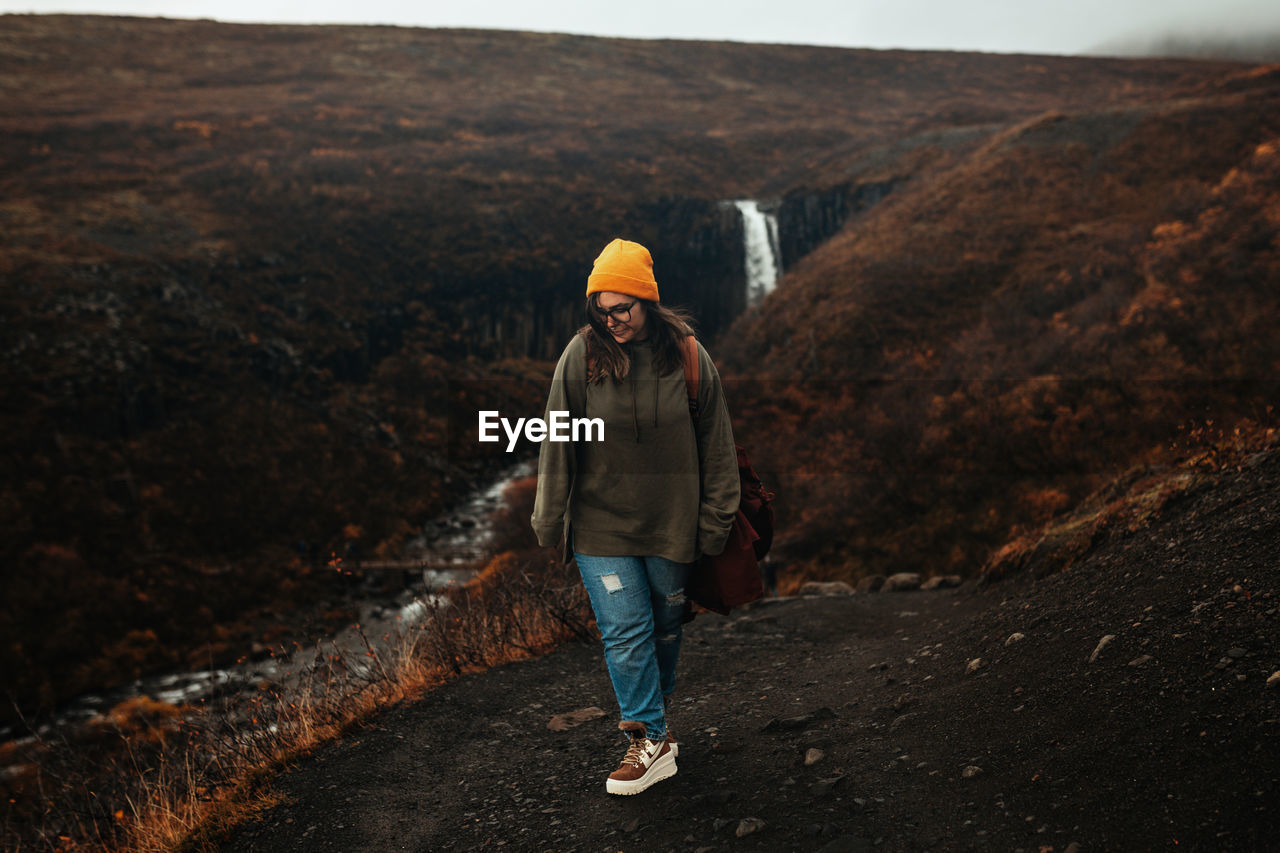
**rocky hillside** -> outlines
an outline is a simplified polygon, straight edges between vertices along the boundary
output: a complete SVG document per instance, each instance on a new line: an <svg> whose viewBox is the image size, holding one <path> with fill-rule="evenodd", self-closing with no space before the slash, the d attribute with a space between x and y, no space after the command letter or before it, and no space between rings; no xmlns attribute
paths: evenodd
<svg viewBox="0 0 1280 853"><path fill-rule="evenodd" d="M1136 462L1163 459L1174 445L1256 422L1275 426L1280 352L1270 321L1280 309L1280 65L1236 72L1142 105L1048 112L961 145L931 136L916 142L928 163L880 203L852 214L840 232L789 270L784 285L758 312L744 317L721 346L726 363L746 380L739 385L740 434L780 485L784 550L798 574L854 578L866 573L934 569L972 573L995 547L1064 510ZM891 150L876 149L839 161L851 181L878 172Z"/></svg>
<svg viewBox="0 0 1280 853"><path fill-rule="evenodd" d="M1018 364L1018 341L1051 342L1042 325L1125 266L1158 222L1183 223L1152 256L1153 281L1229 233L1232 249L1211 253L1210 267L1247 265L1268 245L1264 231L1237 236L1234 205L1214 219L1211 192L1242 193L1270 167L1247 159L1271 126L1271 77L1242 75L1237 64L839 50L786 46L607 40L558 35L361 27L283 27L97 17L0 17L1 435L0 537L4 569L0 654L6 690L27 711L155 667L210 666L289 635L286 615L334 583L330 554L395 555L422 522L466 490L489 463L465 434L476 405L536 411L551 357L576 322L582 277L599 246L619 232L653 246L666 301L691 304L714 336L741 310L739 225L719 202L748 195L777 201L791 295L725 342L733 369L848 378L894 374L917 358L950 358L943 342L982 315L1010 325L1025 314L1014 294L1067 276L1022 332L1000 341ZM938 484L900 487L952 444L903 445L896 473L866 465L900 423L889 413L826 445L879 514L850 514L849 499L806 487L815 459L770 448L771 463L798 474L786 484L794 558L845 569L917 563L918 545L902 545L923 511L941 514L917 540L939 547L942 530L956 530L965 472L943 463ZM1008 531L990 480L974 486L983 521L955 552L960 566ZM838 435L807 412L839 413L863 391L847 382L833 399L812 391L794 405L796 434ZM1083 254L1066 267L1017 265L1015 249L1072 240ZM816 543L850 539L825 508L890 536L855 544L848 561ZM1211 300L1214 336L1239 327L1234 304ZM904 281L919 294L875 313L853 293L908 294ZM877 252L848 251L878 210ZM1058 193L1104 215L1062 220ZM1008 495L1014 506L1060 504L1018 485ZM960 419L973 409L949 387L937 405ZM764 424L766 408L742 407L744 435ZM1154 187L1182 187L1171 201L1144 206ZM1124 396L1094 400L1096 411L1125 411ZM1107 450L1106 462L1142 443L1125 439ZM1064 447L1096 435L1066 427ZM1012 314L987 298L1004 286ZM936 340L934 357L903 343ZM1217 186L1234 165L1245 183ZM1058 398L1026 403L1052 414Z"/></svg>

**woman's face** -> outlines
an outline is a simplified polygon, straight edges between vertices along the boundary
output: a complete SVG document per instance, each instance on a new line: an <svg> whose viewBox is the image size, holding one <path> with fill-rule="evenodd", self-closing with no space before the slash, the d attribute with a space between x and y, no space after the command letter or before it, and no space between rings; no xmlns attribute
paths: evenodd
<svg viewBox="0 0 1280 853"><path fill-rule="evenodd" d="M603 291L598 294L597 305L598 315L616 342L621 343L637 340L643 340L647 335L646 321L647 317L644 303L633 296L609 291Z"/></svg>

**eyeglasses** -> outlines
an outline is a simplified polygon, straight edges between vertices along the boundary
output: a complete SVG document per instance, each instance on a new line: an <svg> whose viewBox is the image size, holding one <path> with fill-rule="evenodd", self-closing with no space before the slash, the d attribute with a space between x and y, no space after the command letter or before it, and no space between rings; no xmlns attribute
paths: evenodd
<svg viewBox="0 0 1280 853"><path fill-rule="evenodd" d="M630 320L631 312L638 300L634 300L628 303L616 305L608 309L596 309L596 313L602 321L607 323L611 319L618 323L626 323Z"/></svg>

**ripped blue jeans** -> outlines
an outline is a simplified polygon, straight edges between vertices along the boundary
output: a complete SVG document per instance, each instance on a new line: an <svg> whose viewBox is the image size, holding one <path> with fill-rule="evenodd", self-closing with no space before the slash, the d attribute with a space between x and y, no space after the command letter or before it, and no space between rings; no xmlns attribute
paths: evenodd
<svg viewBox="0 0 1280 853"><path fill-rule="evenodd" d="M682 638L684 591L689 566L660 557L594 556L574 552L603 639L606 663L620 708L622 721L637 721L644 724L647 737L658 741L667 735L663 698L674 690L676 666Z"/></svg>

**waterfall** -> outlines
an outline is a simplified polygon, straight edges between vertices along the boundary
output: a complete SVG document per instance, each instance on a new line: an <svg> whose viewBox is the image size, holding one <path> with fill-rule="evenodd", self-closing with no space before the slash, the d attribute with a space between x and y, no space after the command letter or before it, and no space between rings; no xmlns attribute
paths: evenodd
<svg viewBox="0 0 1280 853"><path fill-rule="evenodd" d="M760 303L766 294L773 290L777 282L781 269L777 218L774 213L761 210L759 203L754 200L738 200L733 202L740 212L743 220L747 306L754 306Z"/></svg>

